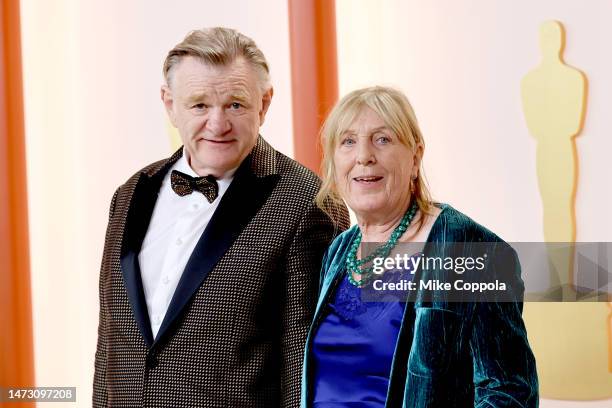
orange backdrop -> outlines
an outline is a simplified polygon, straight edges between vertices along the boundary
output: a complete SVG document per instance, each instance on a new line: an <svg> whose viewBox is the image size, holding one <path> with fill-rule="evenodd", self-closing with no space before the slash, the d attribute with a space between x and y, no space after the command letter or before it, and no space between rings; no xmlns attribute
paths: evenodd
<svg viewBox="0 0 612 408"><path fill-rule="evenodd" d="M34 386L32 327L29 264L25 152L21 57L20 40L19 4L18 0L2 0L0 6L0 200L0 386Z"/></svg>
<svg viewBox="0 0 612 408"><path fill-rule="evenodd" d="M320 161L320 152L317 148L320 128L329 111L338 98L338 82L336 45L335 0L289 0L289 21L290 43L294 141L294 158L303 165L318 173Z"/></svg>

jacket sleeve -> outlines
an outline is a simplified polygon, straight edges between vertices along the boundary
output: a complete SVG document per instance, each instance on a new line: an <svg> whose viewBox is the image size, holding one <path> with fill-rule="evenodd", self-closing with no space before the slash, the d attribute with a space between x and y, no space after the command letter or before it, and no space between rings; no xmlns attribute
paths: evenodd
<svg viewBox="0 0 612 408"><path fill-rule="evenodd" d="M300 401L301 381L304 348L307 335L314 313L319 286L319 276L323 255L333 238L348 226L349 220L346 208L337 208L338 217L335 223L312 202L301 219L290 247L285 268L285 275L284 288L286 301L282 315L281 352L281 407L292 408L299 406Z"/></svg>
<svg viewBox="0 0 612 408"><path fill-rule="evenodd" d="M106 385L106 369L107 357L106 353L107 341L107 322L106 315L107 311L104 293L104 287L103 283L109 267L107 258L109 255L109 251L111 224L114 212L119 189L117 189L112 197L109 213L109 222L107 227L99 281L100 283L99 291L100 301L98 336L95 358L95 367L93 387L93 408L108 407L108 399Z"/></svg>
<svg viewBox="0 0 612 408"><path fill-rule="evenodd" d="M473 364L475 395L474 406L478 408L505 407L538 407L538 383L535 359L529 346L525 327L522 317L523 284L520 278L520 265L515 252L508 245L506 255L499 257L505 264L496 266L507 271L514 271L516 296L516 302L479 302L474 304L474 309L470 341L470 347L473 358Z"/></svg>

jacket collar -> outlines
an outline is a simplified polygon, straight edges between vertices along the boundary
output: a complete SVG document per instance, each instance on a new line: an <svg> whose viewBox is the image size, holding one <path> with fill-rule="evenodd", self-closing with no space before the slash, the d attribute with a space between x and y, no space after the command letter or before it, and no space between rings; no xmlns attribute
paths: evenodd
<svg viewBox="0 0 612 408"><path fill-rule="evenodd" d="M132 308L135 320L148 347L152 347L164 337L211 271L265 202L275 187L279 179L276 163L276 151L259 135L256 145L235 173L234 178L208 225L197 243L181 277L156 338L152 337L138 260L138 253L147 230L163 178L172 166L183 154L182 147L167 159L154 163L141 171L131 201L127 219L126 230L123 237L121 263L125 286Z"/></svg>

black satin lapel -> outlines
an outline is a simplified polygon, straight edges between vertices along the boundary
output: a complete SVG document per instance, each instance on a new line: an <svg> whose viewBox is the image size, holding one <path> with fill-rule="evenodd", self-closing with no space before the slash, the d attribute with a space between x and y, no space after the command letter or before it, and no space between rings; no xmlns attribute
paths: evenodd
<svg viewBox="0 0 612 408"><path fill-rule="evenodd" d="M121 265L123 273L125 286L132 308L137 325L144 339L147 346L150 347L153 343L153 338L143 288L138 260L138 255L135 251L130 251L121 257Z"/></svg>
<svg viewBox="0 0 612 408"><path fill-rule="evenodd" d="M178 284L155 341L157 344L176 319L222 256L224 255L247 225L265 202L278 182L279 176L275 175L259 178L247 171L235 175L234 180L222 198L220 203L194 249Z"/></svg>
<svg viewBox="0 0 612 408"><path fill-rule="evenodd" d="M134 317L147 346L152 346L153 338L144 293L138 259L138 255L148 227L155 204L161 182L158 178L151 178L142 173L135 188L127 217L122 246L121 265L126 291L131 304Z"/></svg>

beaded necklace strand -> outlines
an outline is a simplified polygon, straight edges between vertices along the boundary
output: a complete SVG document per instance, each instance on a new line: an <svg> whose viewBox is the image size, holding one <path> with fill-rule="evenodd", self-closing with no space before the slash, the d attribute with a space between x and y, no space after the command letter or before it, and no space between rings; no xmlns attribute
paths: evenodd
<svg viewBox="0 0 612 408"><path fill-rule="evenodd" d="M400 221L399 225L394 229L386 243L378 247L370 254L364 258L358 260L356 254L362 239L361 231L358 232L350 246L346 259L346 267L349 282L355 286L360 287L364 286L372 278L373 270L373 265L365 266L377 258L386 258L394 247L396 246L399 239L408 228L418 209L417 203L413 199L413 202ZM358 275L362 278L359 281L354 278L353 274Z"/></svg>

